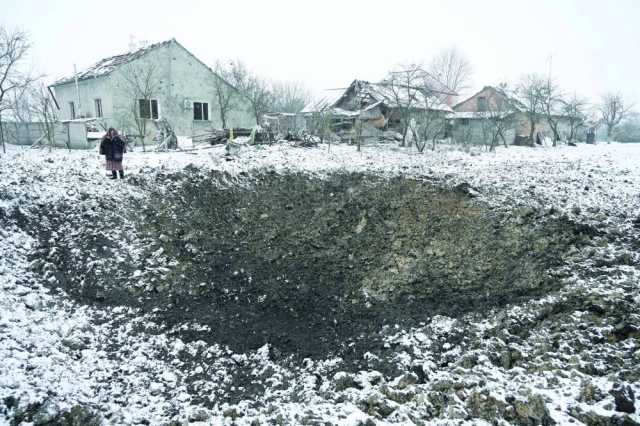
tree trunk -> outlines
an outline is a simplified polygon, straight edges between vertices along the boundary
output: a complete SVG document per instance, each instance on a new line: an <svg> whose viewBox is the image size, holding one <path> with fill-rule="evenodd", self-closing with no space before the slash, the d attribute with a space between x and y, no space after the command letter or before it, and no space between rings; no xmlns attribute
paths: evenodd
<svg viewBox="0 0 640 426"><path fill-rule="evenodd" d="M360 152L361 150L361 140L362 124L360 120L359 119L356 123L356 133L357 151Z"/></svg>
<svg viewBox="0 0 640 426"><path fill-rule="evenodd" d="M415 141L415 145L418 152L421 153L423 152L426 145L426 140L423 136L422 141L423 141L422 145L419 141L421 140L420 136L416 131L416 130L412 128L412 130L411 128L413 140Z"/></svg>
<svg viewBox="0 0 640 426"><path fill-rule="evenodd" d="M573 125L570 126L569 138L569 142L573 142L573 140L575 136L575 129Z"/></svg>
<svg viewBox="0 0 640 426"><path fill-rule="evenodd" d="M142 146L143 148L143 152L146 152L146 147L145 143L146 135L146 123L143 121L146 119L141 119L139 130L140 135L139 136L141 139Z"/></svg>
<svg viewBox="0 0 640 426"><path fill-rule="evenodd" d="M503 142L504 147L507 148L508 146L506 139L502 130L501 132L500 130L499 135L500 137Z"/></svg>
<svg viewBox="0 0 640 426"><path fill-rule="evenodd" d="M530 132L529 136L530 140L530 146L535 146L535 142L533 136L534 136L535 128L535 121L531 118L529 119L530 123Z"/></svg>
<svg viewBox="0 0 640 426"><path fill-rule="evenodd" d="M221 108L220 115L222 128L225 129L226 127L226 112L225 114Z"/></svg>
<svg viewBox="0 0 640 426"><path fill-rule="evenodd" d="M3 153L6 154L5 140L4 133L4 129L1 114L0 115L0 139L2 143Z"/></svg>
<svg viewBox="0 0 640 426"><path fill-rule="evenodd" d="M406 139L408 132L409 128L408 124L405 119L404 121L405 121L403 125L403 131L401 147L405 147L406 145Z"/></svg>

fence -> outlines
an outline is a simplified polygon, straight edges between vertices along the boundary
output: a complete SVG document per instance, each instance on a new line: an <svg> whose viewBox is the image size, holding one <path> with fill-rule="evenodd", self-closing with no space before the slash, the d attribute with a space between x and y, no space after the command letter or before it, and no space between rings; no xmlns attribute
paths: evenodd
<svg viewBox="0 0 640 426"><path fill-rule="evenodd" d="M97 142L89 139L84 121L78 120L73 121L59 122L55 123L53 130L53 141L55 147L67 147L73 149L86 149L95 147ZM3 122L2 127L4 140L8 143L20 145L32 145L44 137L44 124L40 122ZM39 142L44 146L48 143L45 139Z"/></svg>
<svg viewBox="0 0 640 426"><path fill-rule="evenodd" d="M43 123L37 122L3 122L2 125L4 140L8 143L20 145L31 145L43 136L44 132L44 127Z"/></svg>

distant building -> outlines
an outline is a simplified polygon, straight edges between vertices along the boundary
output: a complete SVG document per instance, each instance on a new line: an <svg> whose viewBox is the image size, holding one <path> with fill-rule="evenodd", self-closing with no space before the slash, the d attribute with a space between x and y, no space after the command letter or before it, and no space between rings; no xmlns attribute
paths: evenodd
<svg viewBox="0 0 640 426"><path fill-rule="evenodd" d="M406 89L396 87L395 92L390 85L383 82L375 83L355 79L346 89L332 89L325 91L322 97L310 103L302 110L301 114L311 117L319 113L327 114L331 117L333 130L350 129L357 118L373 129L400 129L400 109L410 105L410 109L417 113L425 110L444 116L451 113L452 109L444 102L444 96L449 95L450 90L435 81L433 83L434 88L412 88L409 92L412 98L409 102Z"/></svg>
<svg viewBox="0 0 640 426"><path fill-rule="evenodd" d="M453 121L453 137L459 139L464 137L470 138L470 142L482 143L485 136L483 132L483 123L490 118L500 118L510 120L511 124L505 135L506 143L530 143L529 138L531 125L526 113L527 109L524 104L498 87L490 86L485 86L482 90L453 106L454 113L452 117ZM548 121L541 116L539 122L535 125L534 136L540 132L541 137L553 138L553 133ZM560 127L563 134L564 125L561 119Z"/></svg>
<svg viewBox="0 0 640 426"><path fill-rule="evenodd" d="M216 94L213 80L218 77L211 68L201 61L175 40L171 40L151 45L123 54L102 59L87 69L57 81L51 87L61 111L60 118L64 120L93 117L99 118L108 126L112 126L131 134L138 134L134 120L147 120L147 139L152 138L158 126L153 123L165 118L178 135L190 136L221 126L216 107ZM237 110L231 113L227 123L231 126L251 126L254 121L244 105L240 105ZM142 94L134 86L141 86L153 89Z"/></svg>

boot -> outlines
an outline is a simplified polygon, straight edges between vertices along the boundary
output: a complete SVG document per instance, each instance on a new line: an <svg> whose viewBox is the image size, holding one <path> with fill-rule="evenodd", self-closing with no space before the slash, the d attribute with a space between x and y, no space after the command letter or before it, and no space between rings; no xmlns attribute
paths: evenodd
<svg viewBox="0 0 640 426"><path fill-rule="evenodd" d="M114 169L112 172L112 177L111 175L110 179L117 179L117 173Z"/></svg>
<svg viewBox="0 0 640 426"><path fill-rule="evenodd" d="M119 170L119 173L120 179L124 179L124 172L123 170Z"/></svg>

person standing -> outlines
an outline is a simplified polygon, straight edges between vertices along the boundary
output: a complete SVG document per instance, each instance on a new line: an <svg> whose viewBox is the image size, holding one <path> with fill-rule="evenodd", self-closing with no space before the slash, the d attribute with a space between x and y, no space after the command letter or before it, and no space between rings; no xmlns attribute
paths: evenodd
<svg viewBox="0 0 640 426"><path fill-rule="evenodd" d="M106 163L106 169L112 173L111 179L117 179L119 173L121 179L124 179L123 160L124 153L126 152L126 145L125 143L114 128L109 128L102 140L100 146L100 154L105 155Z"/></svg>

